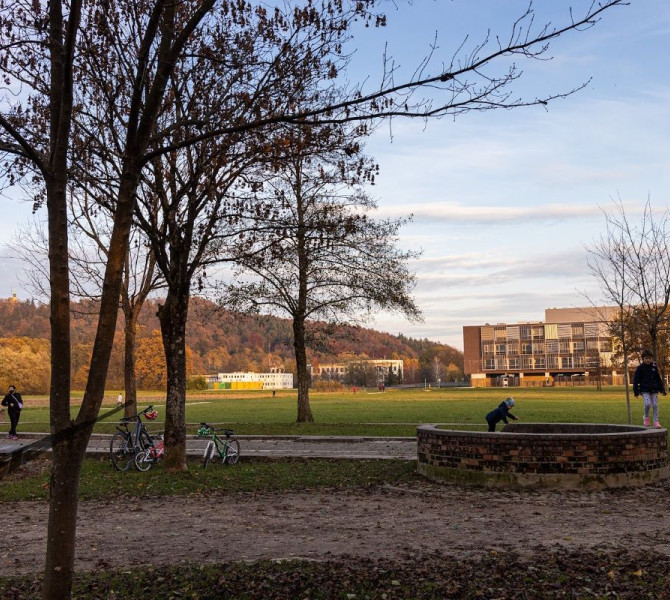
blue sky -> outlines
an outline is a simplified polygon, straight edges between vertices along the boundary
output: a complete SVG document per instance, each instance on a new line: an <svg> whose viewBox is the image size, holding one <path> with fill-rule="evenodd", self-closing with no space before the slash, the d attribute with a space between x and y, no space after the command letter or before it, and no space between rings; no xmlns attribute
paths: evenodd
<svg viewBox="0 0 670 600"><path fill-rule="evenodd" d="M585 246L602 232L604 225L602 210L612 208L612 198L619 197L634 220L649 195L655 210L665 210L670 182L670 64L666 57L670 43L670 5L660 0L633 0L630 6L612 9L592 30L570 34L552 45L550 62L523 63L524 76L514 88L516 93L528 97L569 89L593 77L586 89L548 106L479 113L428 123L394 121L392 140L388 128L381 127L367 147L380 164L381 174L373 191L379 202L380 214L398 216L412 212L415 220L403 232L403 245L425 251L415 267L419 279L415 296L425 315L425 323L411 324L389 314L378 317L374 324L382 330L439 340L461 348L463 325L544 319L544 308L585 305L584 291L595 301L601 299L596 284L587 271ZM437 28L440 46L454 48L468 31L473 41L482 39L488 28L503 35L527 6L527 2L416 0L411 7L398 1L398 12L390 11L385 36L394 55L401 56L408 38L415 57L424 51ZM538 21L564 22L570 5L584 9L590 2L537 1ZM452 24L443 33L442 23ZM362 60L356 67L365 70Z"/></svg>
<svg viewBox="0 0 670 600"><path fill-rule="evenodd" d="M611 208L613 198L619 195L633 218L650 195L655 210L665 209L670 183L670 64L666 57L670 43L670 7L665 0L632 0L630 6L612 9L592 30L570 34L551 45L552 61L519 62L525 74L512 90L526 97L565 91L592 78L587 88L546 108L536 107L468 114L460 118L427 122L394 120L391 137L388 125L381 125L368 144L368 152L378 160L382 172L372 192L379 202L379 215L400 217L412 212L415 220L403 231L402 246L423 250L423 257L414 265L418 276L416 296L426 321L413 325L393 315L379 315L372 325L386 331L437 340L462 348L462 325L543 319L545 308L584 305L583 290L597 301L598 291L587 271L584 246L601 233L604 223L601 210ZM388 27L355 36L350 79L366 80L371 88L379 80L384 44L400 65L399 77L412 71L438 33L437 56L449 58L469 33L467 44L482 40L487 31L504 36L529 3L513 0L398 0L387 3ZM30 215L30 203L0 196L0 234L6 242ZM572 5L577 13L586 9L591 1L537 0L537 22L565 23ZM0 297L7 297L14 288L22 299L28 297L19 280L20 265L0 257Z"/></svg>

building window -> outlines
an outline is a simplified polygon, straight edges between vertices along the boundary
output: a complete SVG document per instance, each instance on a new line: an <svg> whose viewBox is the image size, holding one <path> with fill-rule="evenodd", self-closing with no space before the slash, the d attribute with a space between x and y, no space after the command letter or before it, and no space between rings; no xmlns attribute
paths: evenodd
<svg viewBox="0 0 670 600"><path fill-rule="evenodd" d="M569 356L571 357L562 357L561 360L561 368L565 369L569 369L573 368L573 357Z"/></svg>
<svg viewBox="0 0 670 600"><path fill-rule="evenodd" d="M495 346L496 354L501 355L507 354L506 353L506 344L496 344Z"/></svg>
<svg viewBox="0 0 670 600"><path fill-rule="evenodd" d="M549 353L558 353L559 349L559 345L558 340L546 340L545 343L546 352Z"/></svg>
<svg viewBox="0 0 670 600"><path fill-rule="evenodd" d="M521 346L521 354L528 355L532 353L532 344L530 343L522 343Z"/></svg>

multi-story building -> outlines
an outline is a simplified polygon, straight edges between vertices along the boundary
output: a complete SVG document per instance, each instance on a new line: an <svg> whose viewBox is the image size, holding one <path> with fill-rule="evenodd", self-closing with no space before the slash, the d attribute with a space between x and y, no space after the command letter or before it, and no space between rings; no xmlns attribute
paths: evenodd
<svg viewBox="0 0 670 600"><path fill-rule="evenodd" d="M610 381L618 383L620 378L612 367L613 338L609 332L608 323L615 315L616 308L606 307L565 309L546 309L544 322L501 323L493 325L467 326L463 327L464 345L464 370L466 375L470 375L473 386L509 386L547 385L576 378L584 381L606 372Z"/></svg>
<svg viewBox="0 0 670 600"><path fill-rule="evenodd" d="M326 378L339 381L343 381L352 365L375 368L377 372L379 381L385 381L391 373L395 377L396 381L401 381L403 377L403 361L395 359L355 359L341 363L331 363L325 364L315 363L307 366L312 378Z"/></svg>

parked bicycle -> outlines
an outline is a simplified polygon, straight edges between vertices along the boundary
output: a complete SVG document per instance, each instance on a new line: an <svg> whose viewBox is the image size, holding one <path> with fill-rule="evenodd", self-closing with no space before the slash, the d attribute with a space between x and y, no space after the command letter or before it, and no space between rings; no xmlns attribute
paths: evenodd
<svg viewBox="0 0 670 600"><path fill-rule="evenodd" d="M151 467L162 459L164 452L164 439L162 435L154 437L154 440L158 440L158 443L150 448L139 452L134 457L134 464L136 469L143 472L148 471Z"/></svg>
<svg viewBox="0 0 670 600"><path fill-rule="evenodd" d="M199 437L211 437L210 441L208 442L203 455L203 467L207 467L210 462L219 458L222 464L234 465L238 462L240 454L240 446L238 441L232 437L234 431L227 429L222 431L226 439L222 439L217 433L220 429L203 422L197 432Z"/></svg>
<svg viewBox="0 0 670 600"><path fill-rule="evenodd" d="M134 461L136 453L152 448L154 446L154 442L141 418L143 416L148 420L155 420L158 415L157 411L153 409L153 406L149 406L138 414L132 417L126 417L121 420L120 425L116 427L117 431L112 437L110 444L110 455L114 468L120 471L126 471ZM131 432L129 426L130 422L135 424Z"/></svg>

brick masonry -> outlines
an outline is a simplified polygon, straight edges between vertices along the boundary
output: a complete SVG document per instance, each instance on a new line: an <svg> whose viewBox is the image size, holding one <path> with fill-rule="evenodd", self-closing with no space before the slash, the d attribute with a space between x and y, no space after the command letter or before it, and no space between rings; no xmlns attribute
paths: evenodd
<svg viewBox="0 0 670 600"><path fill-rule="evenodd" d="M500 433L456 431L446 430L426 425L417 429L418 471L434 479L453 479L483 483L508 482L520 485L536 483L536 487L584 487L584 482L595 488L636 485L667 477L669 469L667 441L667 430L604 424L572 424L514 423L506 426Z"/></svg>

